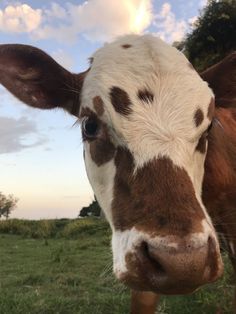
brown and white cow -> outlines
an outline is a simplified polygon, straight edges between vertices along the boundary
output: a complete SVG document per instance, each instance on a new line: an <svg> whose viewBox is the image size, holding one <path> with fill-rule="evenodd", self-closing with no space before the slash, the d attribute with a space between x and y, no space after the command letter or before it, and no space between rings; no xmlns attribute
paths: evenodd
<svg viewBox="0 0 236 314"><path fill-rule="evenodd" d="M132 297L132 313L154 313L158 294L183 294L192 292L202 285L217 280L223 271L219 245L213 222L225 237L232 260L235 256L236 226L228 223L236 220L236 108L236 60L236 54L232 55L219 64L209 69L200 77L182 53L155 37L148 35L143 36L129 35L107 44L92 56L90 68L81 74L73 74L64 69L45 53L34 47L22 45L0 45L0 81L11 93L30 106L45 109L60 107L80 118L84 145L84 158L88 176L96 196L110 224L113 233L112 242L114 272L116 277L134 290Z"/></svg>

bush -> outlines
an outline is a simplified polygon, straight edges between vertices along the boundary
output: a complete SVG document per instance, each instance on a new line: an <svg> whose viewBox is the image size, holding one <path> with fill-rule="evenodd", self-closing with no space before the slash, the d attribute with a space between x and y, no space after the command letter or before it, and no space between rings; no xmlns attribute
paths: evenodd
<svg viewBox="0 0 236 314"><path fill-rule="evenodd" d="M100 231L109 230L107 222L96 218L89 217L89 218L70 220L71 219L49 220L42 220L36 221L13 219L5 220L0 221L0 234L10 234L21 235L24 237L45 239L57 237L75 238L81 235L91 235L96 233Z"/></svg>

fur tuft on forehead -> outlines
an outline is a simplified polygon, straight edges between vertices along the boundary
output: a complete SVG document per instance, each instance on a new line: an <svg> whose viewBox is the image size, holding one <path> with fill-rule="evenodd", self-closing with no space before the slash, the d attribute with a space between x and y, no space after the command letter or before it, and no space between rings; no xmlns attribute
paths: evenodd
<svg viewBox="0 0 236 314"><path fill-rule="evenodd" d="M93 102L94 97L101 97L104 105L104 112L106 123L110 124L119 136L120 141L119 146L123 143L137 156L141 154L145 162L158 155L170 155L167 143L178 144L178 140L193 141L209 124L208 112L209 106L214 96L211 90L194 69L189 66L189 62L183 54L175 48L167 44L160 39L150 35L139 36L135 35L129 35L120 38L114 42L106 44L92 56L93 62L84 82L82 94L82 106L90 107L93 111L95 110ZM153 150L151 155L148 148L151 144L159 148L159 151ZM196 113L201 113L201 117L196 120ZM171 146L176 150L176 145Z"/></svg>

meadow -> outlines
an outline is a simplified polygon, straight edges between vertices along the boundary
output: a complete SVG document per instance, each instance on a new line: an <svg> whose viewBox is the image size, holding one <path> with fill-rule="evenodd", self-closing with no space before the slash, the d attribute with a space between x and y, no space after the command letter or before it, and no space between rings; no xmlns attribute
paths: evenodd
<svg viewBox="0 0 236 314"><path fill-rule="evenodd" d="M122 314L129 313L129 290L116 281L112 273L112 258L110 246L111 234L107 223L99 219L90 218L75 220L52 220L30 221L16 220L0 221L0 314L83 314ZM232 313L233 285L234 280L231 265L225 255L225 273L223 278L216 283L205 287L192 295L171 297L162 297L161 303L158 310L158 314L199 314Z"/></svg>

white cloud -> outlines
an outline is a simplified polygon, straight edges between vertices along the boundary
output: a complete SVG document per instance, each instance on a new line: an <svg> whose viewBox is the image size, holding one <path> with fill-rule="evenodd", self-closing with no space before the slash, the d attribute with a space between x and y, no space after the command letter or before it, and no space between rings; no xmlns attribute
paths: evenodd
<svg viewBox="0 0 236 314"><path fill-rule="evenodd" d="M38 146L44 143L46 139L40 138L42 139L38 138L37 131L36 127L34 122L30 121L28 118L24 117L17 119L6 117L0 117L0 135L1 133L0 142L0 154L16 152L23 150L23 149ZM34 137L33 141L31 141L30 136ZM35 140L35 135L37 137Z"/></svg>
<svg viewBox="0 0 236 314"><path fill-rule="evenodd" d="M190 27L194 27L195 23L197 22L198 16L194 16L190 18L189 17L188 21L190 25Z"/></svg>
<svg viewBox="0 0 236 314"><path fill-rule="evenodd" d="M54 59L61 65L67 69L71 71L73 70L74 62L73 58L67 53L63 50L61 49L59 49L57 50L51 54Z"/></svg>
<svg viewBox="0 0 236 314"><path fill-rule="evenodd" d="M178 41L182 40L188 28L188 25L186 21L182 19L178 20L175 15L172 11L171 4L167 2L162 5L161 11L155 16L154 25L157 29L156 35L160 37L164 40L170 43L173 43L174 41Z"/></svg>
<svg viewBox="0 0 236 314"><path fill-rule="evenodd" d="M18 4L14 6L12 5L8 5L4 10L0 10L0 30L6 32L14 32L19 33L24 32L29 33L33 31L38 28L41 22L42 18L42 10L38 9L34 10L29 5L25 4Z"/></svg>
<svg viewBox="0 0 236 314"><path fill-rule="evenodd" d="M92 41L108 41L117 36L128 33L141 33L151 24L152 18L152 0L121 0L117 1L105 0L90 0L77 5L67 2L64 7L57 3L52 3L48 9L34 9L25 4L8 5L4 10L0 11L0 30L12 32L25 32L31 34L32 39L45 39L52 38L64 42L76 41L78 35L82 35Z"/></svg>
<svg viewBox="0 0 236 314"><path fill-rule="evenodd" d="M94 41L108 41L117 36L128 33L142 33L150 24L152 20L152 9L151 0L122 0L118 1L102 0L91 0L79 5L71 4L72 3L67 4L66 9L57 5L46 11L45 19L46 21L43 26L39 28L35 34L39 39L48 38L55 38L62 41L75 41L78 35L82 34L88 39Z"/></svg>
<svg viewBox="0 0 236 314"><path fill-rule="evenodd" d="M201 8L205 7L208 3L208 0L201 0L199 4L200 9Z"/></svg>

